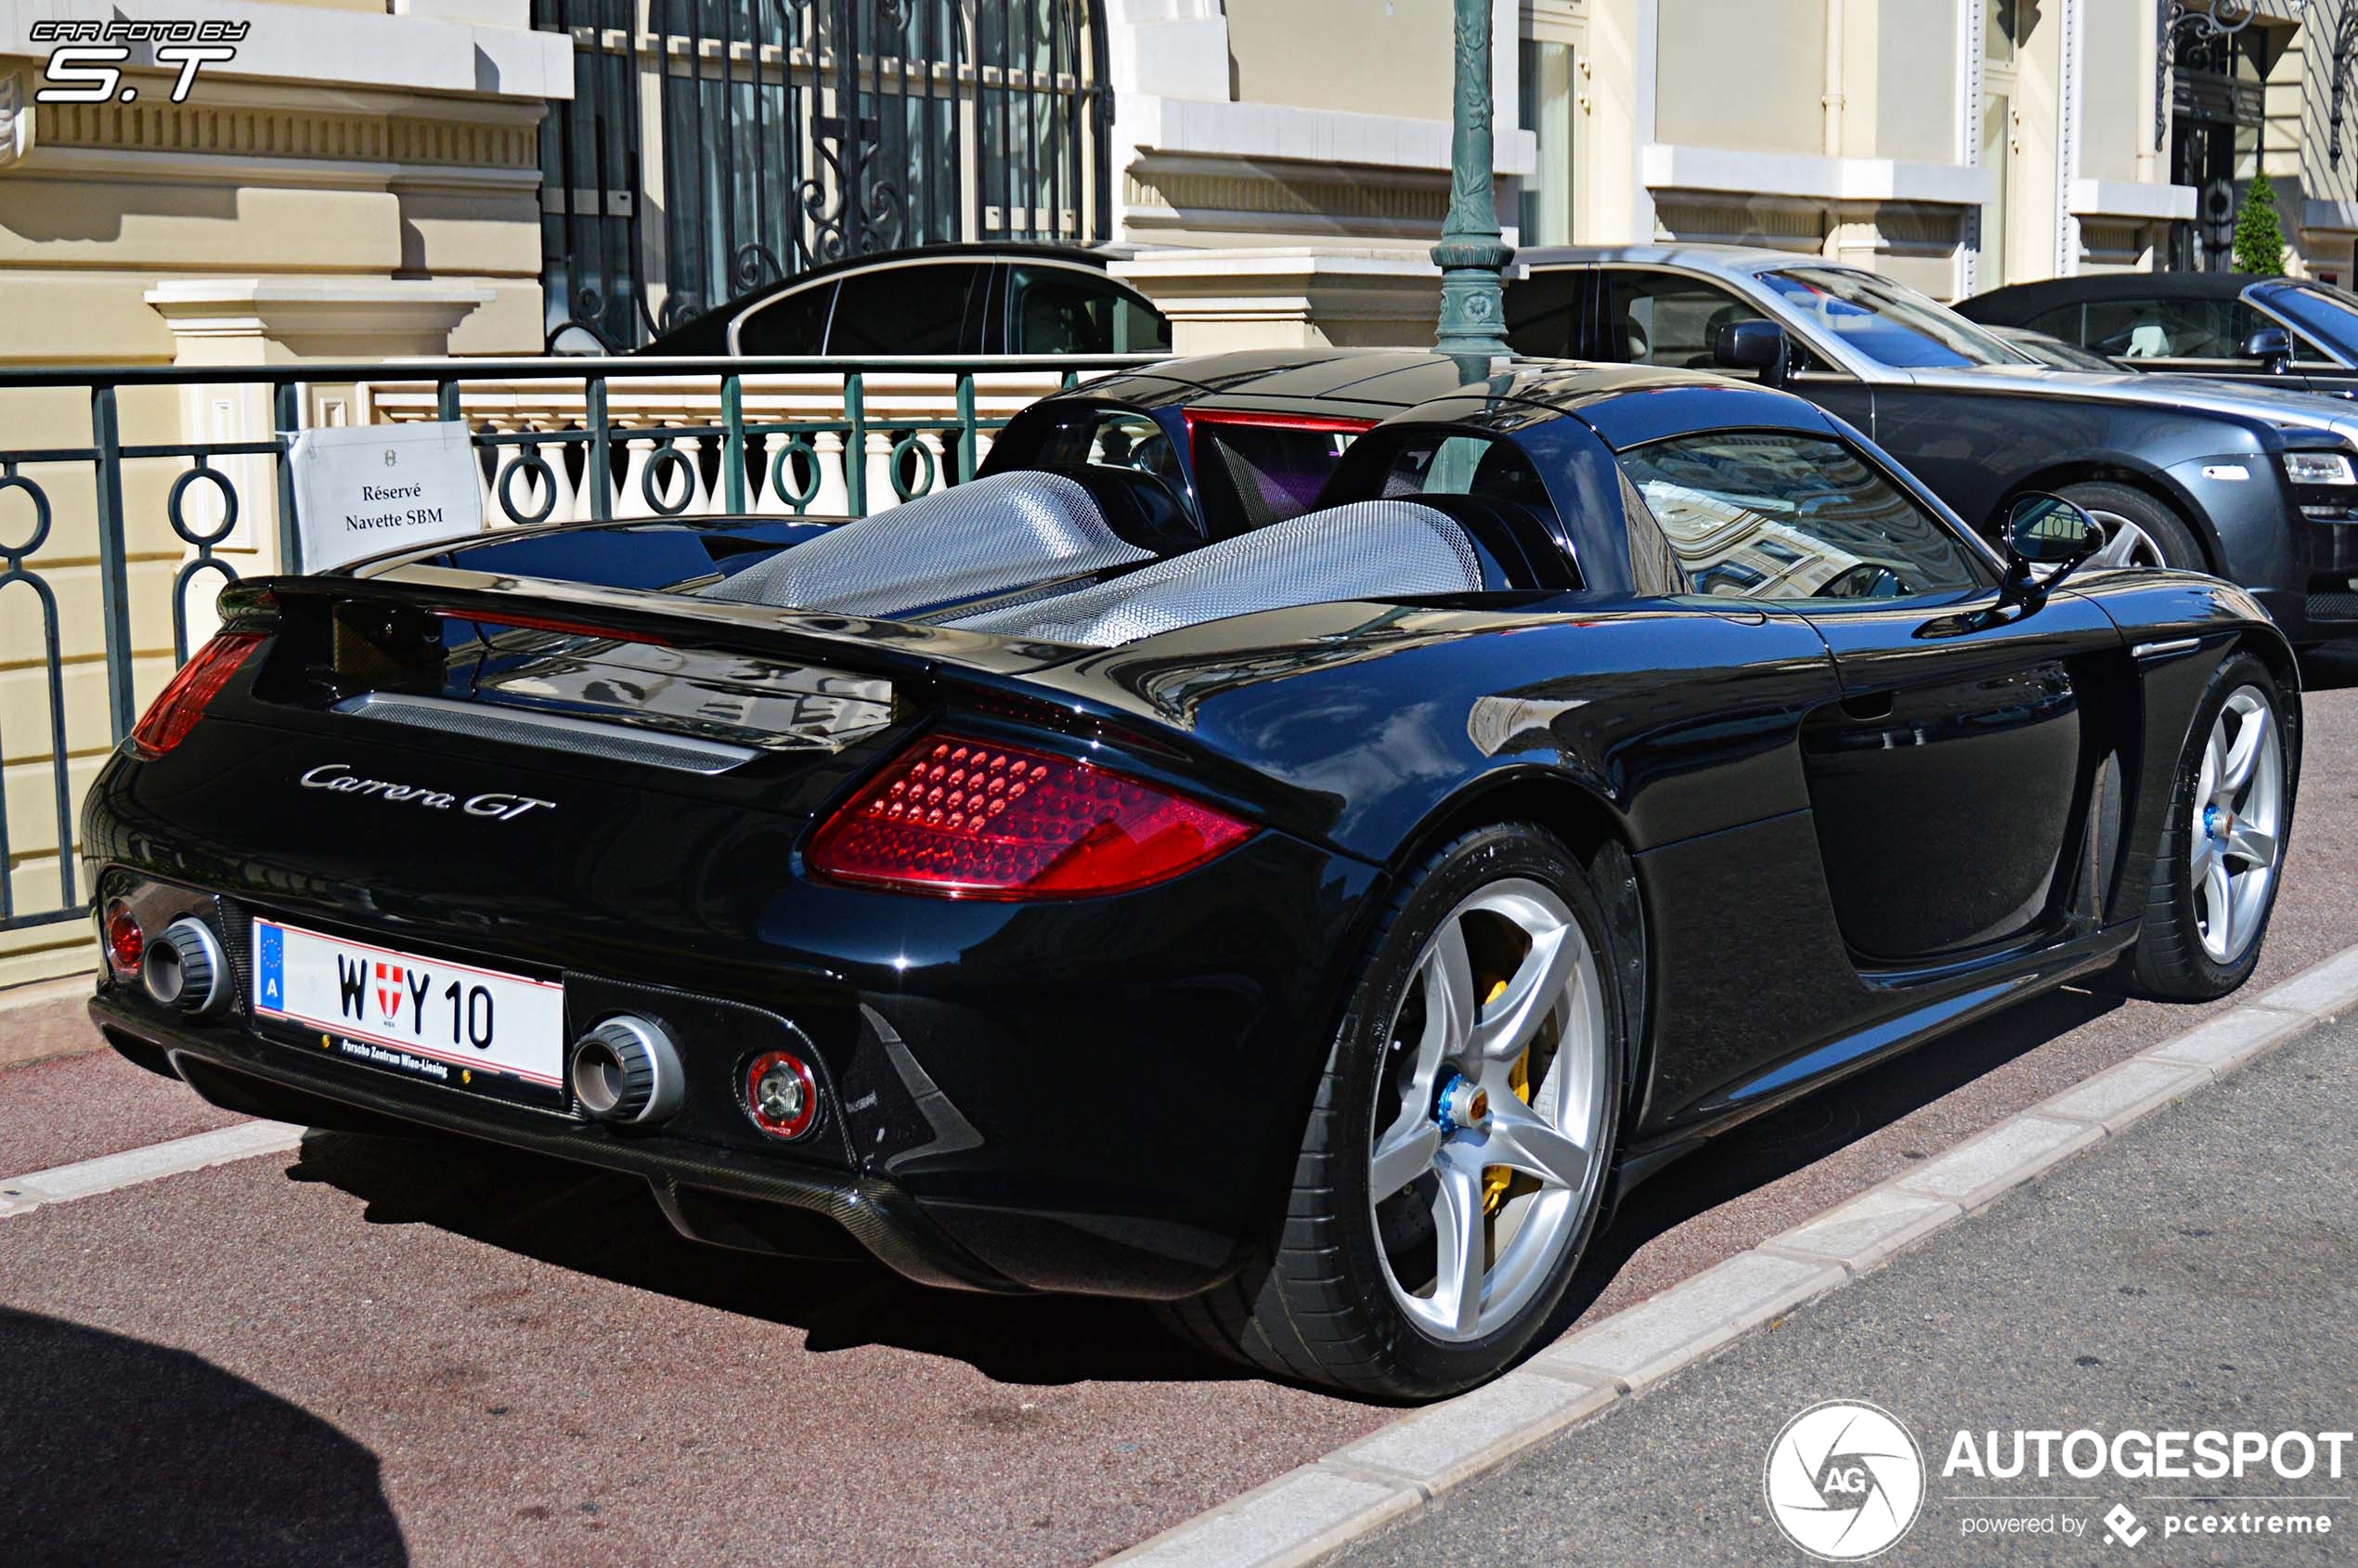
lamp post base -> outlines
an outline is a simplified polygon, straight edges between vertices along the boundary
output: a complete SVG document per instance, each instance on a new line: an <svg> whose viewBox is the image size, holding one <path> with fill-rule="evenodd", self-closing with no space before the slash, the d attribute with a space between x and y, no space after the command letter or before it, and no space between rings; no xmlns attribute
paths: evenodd
<svg viewBox="0 0 2358 1568"><path fill-rule="evenodd" d="M1433 249L1432 259L1443 270L1442 299L1436 344L1441 353L1457 356L1494 356L1509 353L1505 330L1500 274L1514 253L1496 235L1448 237Z"/></svg>

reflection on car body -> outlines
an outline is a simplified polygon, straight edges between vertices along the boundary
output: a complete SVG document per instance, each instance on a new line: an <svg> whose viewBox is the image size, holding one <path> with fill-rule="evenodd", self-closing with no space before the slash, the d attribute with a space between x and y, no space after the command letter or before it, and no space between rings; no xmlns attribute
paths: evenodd
<svg viewBox="0 0 2358 1568"><path fill-rule="evenodd" d="M986 476L896 511L829 525L738 518L514 531L228 591L224 625L100 772L83 827L106 946L93 1016L123 1054L227 1106L316 1124L425 1125L646 1177L666 1216L691 1238L793 1255L851 1238L910 1279L950 1289L1137 1297L1194 1340L1264 1371L1380 1398L1432 1398L1492 1378L1547 1332L1613 1195L1732 1124L2037 991L2101 970L2157 999L2223 995L2258 964L2298 782L2300 703L2289 646L2249 593L2214 577L2102 562L2096 525L2065 502L2030 502L2002 555L1849 425L1797 396L1684 369L1502 359L1473 378L1439 355L1308 350L1161 365L1047 399L1013 421ZM1256 523L1186 437L1204 409L1298 428L1360 421L1310 506ZM406 975L476 972L486 1000L402 1031L341 1013L334 964L365 952ZM546 803L498 820L301 785L326 763L468 798ZM256 975L315 1002L299 1012L250 995Z"/></svg>

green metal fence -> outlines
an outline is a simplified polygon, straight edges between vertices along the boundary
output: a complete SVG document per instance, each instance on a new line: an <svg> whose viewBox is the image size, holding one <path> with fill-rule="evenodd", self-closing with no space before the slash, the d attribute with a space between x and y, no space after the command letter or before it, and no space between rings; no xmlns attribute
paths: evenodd
<svg viewBox="0 0 2358 1568"><path fill-rule="evenodd" d="M453 359L238 368L0 369L0 676L34 676L42 684L46 735L22 736L24 705L0 704L0 761L19 779L47 762L46 787L0 791L0 932L82 918L87 907L71 850L77 803L71 731L97 723L71 693L69 673L103 656L103 733L118 745L136 721L136 636L124 475L165 464L163 519L179 559L169 578L170 646L175 664L188 657L193 593L239 577L225 551L240 520L275 516L280 569L301 569L290 447L309 414L312 388L370 388L377 414L406 402L402 416L468 421L481 456L490 525L684 514L704 496L717 512L768 511L788 515L862 514L971 476L990 434L1004 424L1009 380L1069 387L1082 377L1151 362L1139 356L730 360L619 358ZM179 388L182 414L214 394L267 397L271 430L265 439L188 440L175 419L170 440L144 440L123 425L123 394L143 388ZM469 406L470 386L549 386L568 411L527 428ZM88 407L87 443L37 446L11 438L28 424L51 424L65 402ZM656 382L719 395L710 419L667 418L642 390ZM96 628L62 604L56 579L96 568ZM267 460L268 494L241 494L231 459ZM790 412L762 417L778 386L797 388ZM38 863L42 888L27 897L24 868ZM890 408L875 406L879 382L894 387ZM637 406L627 417L613 412L617 393Z"/></svg>

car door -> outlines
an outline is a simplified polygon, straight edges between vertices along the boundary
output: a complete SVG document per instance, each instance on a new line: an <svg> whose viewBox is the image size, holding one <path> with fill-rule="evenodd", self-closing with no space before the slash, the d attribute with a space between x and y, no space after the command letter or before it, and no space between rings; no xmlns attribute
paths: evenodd
<svg viewBox="0 0 2358 1568"><path fill-rule="evenodd" d="M1716 602L1747 600L1802 614L1826 641L1842 697L1809 715L1801 738L1813 817L1838 927L1862 967L1905 970L2035 936L2066 917L2065 900L2090 891L2074 874L2086 849L2100 752L2082 702L2118 669L2120 635L2095 605L2060 592L2031 611L2001 603L1997 565L1933 504L1834 432L1750 429L1680 434L1620 452L1621 465L1668 536L1695 590Z"/></svg>
<svg viewBox="0 0 2358 1568"><path fill-rule="evenodd" d="M1719 327L1748 319L1773 318L1766 308L1720 282L1677 269L1617 264L1597 267L1587 356L1614 363L1665 365L1756 380L1752 371L1720 369L1714 356ZM1813 357L1790 323L1784 321L1793 352L1786 388L1872 434L1874 413L1872 390L1864 382Z"/></svg>

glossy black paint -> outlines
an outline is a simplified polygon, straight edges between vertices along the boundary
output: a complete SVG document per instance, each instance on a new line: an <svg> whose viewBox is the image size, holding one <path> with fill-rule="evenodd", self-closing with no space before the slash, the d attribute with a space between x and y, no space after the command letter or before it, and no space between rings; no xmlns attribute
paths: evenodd
<svg viewBox="0 0 2358 1568"><path fill-rule="evenodd" d="M1362 952L1403 873L1435 841L1483 820L1533 819L1635 876L1637 945L1617 958L1644 1023L1627 1089L1626 1178L1730 1122L2103 963L2133 937L2170 775L2205 679L2235 647L2256 649L2294 690L2289 648L2249 593L2183 573L2089 571L2029 606L2001 604L1999 577L1950 598L1799 609L1638 589L1647 518L1626 512L1613 452L1668 433L1717 426L1846 432L1801 398L1680 372L1505 362L1473 383L1431 355L1263 358L1261 376L1330 389L1439 392L1400 408L1339 467L1327 500L1369 493L1387 442L1439 428L1513 442L1538 473L1578 587L1261 611L1102 651L680 595L738 556L792 543L795 527L726 521L528 531L232 591L226 612L277 630L175 752L110 759L92 793L83 840L99 887L207 912L238 953L254 914L565 983L573 1029L626 1007L657 1017L680 1042L692 1089L678 1118L639 1133L339 1063L310 1041L244 1022L187 1023L110 984L93 1011L127 1055L170 1066L214 1098L304 1119L329 1101L647 1175L682 1229L723 1243L790 1251L810 1244L786 1211L816 1212L914 1278L971 1287L1179 1297L1221 1279L1269 1222ZM1168 883L1115 898L1033 904L956 901L835 886L807 875L798 855L811 825L913 737L939 730L1083 756L1198 797L1256 825L1245 846ZM749 746L754 758L711 777L497 737L423 733L333 710L360 689L512 702L519 669L539 683L543 711ZM807 1042L825 1100L819 1128L791 1146L755 1133L733 1099L744 1061L780 1042ZM326 765L451 795L527 794L551 805L513 821L302 787ZM1234 360L1100 384L1088 395L1147 409L1263 384ZM825 709L720 706L746 692L833 693ZM630 678L646 648L660 650L662 681ZM577 629L501 628L503 614Z"/></svg>

